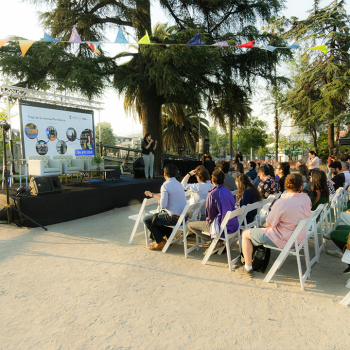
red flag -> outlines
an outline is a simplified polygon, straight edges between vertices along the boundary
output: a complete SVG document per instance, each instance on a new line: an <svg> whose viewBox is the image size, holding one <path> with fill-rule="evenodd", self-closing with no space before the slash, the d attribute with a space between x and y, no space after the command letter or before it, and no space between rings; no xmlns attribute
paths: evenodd
<svg viewBox="0 0 350 350"><path fill-rule="evenodd" d="M251 41L247 43L242 44L235 47L251 48L253 48L253 45L255 41L254 39L253 41Z"/></svg>

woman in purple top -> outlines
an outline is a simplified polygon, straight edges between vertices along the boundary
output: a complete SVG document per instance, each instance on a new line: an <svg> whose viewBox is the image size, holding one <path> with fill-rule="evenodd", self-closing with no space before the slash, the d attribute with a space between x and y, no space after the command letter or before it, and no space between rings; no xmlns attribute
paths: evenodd
<svg viewBox="0 0 350 350"><path fill-rule="evenodd" d="M205 211L206 221L198 221L190 222L188 226L189 231L197 235L206 241L211 240L211 237L202 233L202 231L206 232L210 232L210 226L216 217L220 228L221 224L227 212L235 210L235 200L231 192L225 187L223 185L225 178L225 174L219 170L215 170L212 174L212 180L214 187L209 190L206 201L206 209ZM239 226L237 216L228 222L226 227L229 234L237 231ZM221 238L224 238L224 234L222 234Z"/></svg>

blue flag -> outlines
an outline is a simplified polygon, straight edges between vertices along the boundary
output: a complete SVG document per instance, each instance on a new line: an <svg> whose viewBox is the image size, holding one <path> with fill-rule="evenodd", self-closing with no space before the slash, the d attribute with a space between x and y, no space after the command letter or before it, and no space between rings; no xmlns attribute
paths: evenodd
<svg viewBox="0 0 350 350"><path fill-rule="evenodd" d="M123 43L127 44L129 43L126 39L124 35L121 27L120 27L116 38L115 41L115 43Z"/></svg>
<svg viewBox="0 0 350 350"><path fill-rule="evenodd" d="M44 41L58 42L61 40L55 39L49 35L45 33L44 34Z"/></svg>
<svg viewBox="0 0 350 350"><path fill-rule="evenodd" d="M186 44L188 45L204 45L201 42L200 35L199 33Z"/></svg>

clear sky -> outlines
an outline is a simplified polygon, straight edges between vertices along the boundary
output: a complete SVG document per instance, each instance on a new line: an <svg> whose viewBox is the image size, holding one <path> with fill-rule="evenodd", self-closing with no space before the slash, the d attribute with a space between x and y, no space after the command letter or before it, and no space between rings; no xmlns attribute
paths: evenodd
<svg viewBox="0 0 350 350"><path fill-rule="evenodd" d="M29 1L13 0L0 0L2 13L0 25L0 39L4 39L12 35L20 36L29 39L38 40L43 37L44 30L39 26L38 17L38 12L41 9L29 3ZM101 121L107 121L111 123L115 133L121 136L125 136L132 133L141 133L142 129L141 125L130 118L126 118L123 108L123 102L114 91L108 90L103 99L105 103L105 110L101 112ZM311 7L314 1L308 0L286 0L286 9L280 14L288 17L295 16L301 19L307 17L307 12ZM272 116L261 116L261 105L257 102L253 104L254 114L266 120L269 124L269 129L273 131L273 120ZM159 8L152 6L152 27L158 22L165 22L164 16ZM107 36L110 41L114 42L117 32L117 26L115 32L109 32ZM322 7L328 4L333 0L322 0L320 4ZM350 5L346 4L346 9L350 14ZM19 127L14 124L13 127Z"/></svg>

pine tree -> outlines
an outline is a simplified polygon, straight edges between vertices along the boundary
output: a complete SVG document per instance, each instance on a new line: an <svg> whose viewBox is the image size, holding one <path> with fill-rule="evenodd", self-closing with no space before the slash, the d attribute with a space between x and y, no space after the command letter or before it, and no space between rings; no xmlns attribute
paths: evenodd
<svg viewBox="0 0 350 350"><path fill-rule="evenodd" d="M257 19L265 21L280 10L284 0L263 0L257 1L235 0L158 0L165 13L175 24L170 32L152 33L151 12L151 0L74 0L51 0L50 10L41 15L42 23L54 38L68 41L73 24L77 24L78 31L83 41L103 41L105 37L105 30L114 26L122 26L138 41L148 31L151 41L165 45L140 45L135 52L123 52L111 58L102 48L100 57L95 58L87 45L80 45L76 56L70 46L62 43L38 43L33 45L24 58L20 57L18 43L12 43L0 51L0 62L3 74L10 76L14 83L32 88L67 90L81 93L90 97L102 95L105 88L109 86L114 87L125 99L126 107L134 106L142 122L144 133L151 133L153 138L158 140L159 144L156 150L155 173L160 174L160 156L163 148L161 105L176 103L189 106L195 110L203 107L210 97L220 100L223 89L222 74L229 71L228 79L230 84L240 88L243 93L250 94L255 79L260 76L266 79L272 79L274 63L278 60L277 55L259 50L244 50L237 48L217 48L182 46L166 46L169 37L180 43L186 43L199 32L203 33L201 38L207 45L224 40L234 45L255 39L266 45L269 39L266 35L260 33L255 26ZM119 64L115 60L122 57L130 59L127 63ZM33 0L38 3L48 3L43 0Z"/></svg>
<svg viewBox="0 0 350 350"><path fill-rule="evenodd" d="M334 1L324 8L320 9L316 0L314 6L306 20L300 21L294 18L289 22L293 27L284 34L286 38L293 39L298 42L303 41L307 46L311 43L324 44L329 48L329 54L319 53L315 54L307 53L310 57L310 64L295 81L293 89L290 93L289 105L299 113L299 119L304 118L306 123L319 125L323 123L328 125L328 139L329 155L334 151L334 124L350 117L348 110L348 102L350 86L350 55L348 51L350 43L350 20L344 9L344 1ZM286 24L285 19L281 20Z"/></svg>

